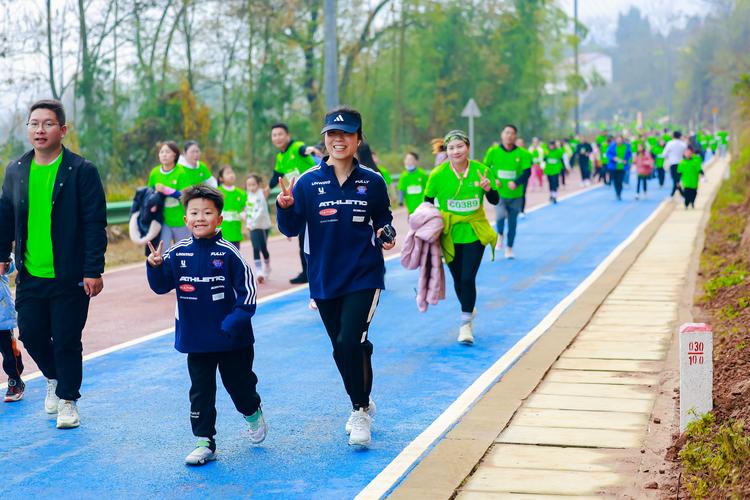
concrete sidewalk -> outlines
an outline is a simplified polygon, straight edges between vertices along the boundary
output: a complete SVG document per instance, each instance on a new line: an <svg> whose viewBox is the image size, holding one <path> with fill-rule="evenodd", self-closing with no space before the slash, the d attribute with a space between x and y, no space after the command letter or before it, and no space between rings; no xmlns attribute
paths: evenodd
<svg viewBox="0 0 750 500"><path fill-rule="evenodd" d="M726 161L716 162L707 171L707 182L701 184L695 210L685 210L681 202L666 201L599 274L594 277L588 286L511 369L506 372L390 494L390 498L543 498L565 496L600 498L632 490L664 369L668 368L667 358L679 321L685 321L685 304L691 300L696 261L702 249L703 232L712 202L726 167Z"/></svg>
<svg viewBox="0 0 750 500"><path fill-rule="evenodd" d="M706 214L723 175L725 164L721 163L708 171L708 181L701 186L695 210L686 210L681 206L676 207L629 270L516 413L506 428L501 432L476 469L457 491L460 499L517 497L527 495L601 497L614 488L632 482L637 465L622 459L627 449L639 449L644 441L657 392L656 388L677 324L679 301L688 280L694 252L701 252L695 243L702 233Z"/></svg>

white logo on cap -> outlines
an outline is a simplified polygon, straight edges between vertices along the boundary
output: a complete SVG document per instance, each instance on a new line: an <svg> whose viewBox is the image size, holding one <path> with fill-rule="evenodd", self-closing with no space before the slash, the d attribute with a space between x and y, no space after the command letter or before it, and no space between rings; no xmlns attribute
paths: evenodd
<svg viewBox="0 0 750 500"><path fill-rule="evenodd" d="M334 120L334 122L343 122L344 120L342 116L342 115L339 114Z"/></svg>

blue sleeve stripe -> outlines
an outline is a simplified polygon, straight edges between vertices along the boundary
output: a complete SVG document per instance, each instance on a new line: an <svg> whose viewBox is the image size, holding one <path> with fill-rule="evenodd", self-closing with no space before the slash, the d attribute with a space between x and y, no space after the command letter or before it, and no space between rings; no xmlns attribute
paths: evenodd
<svg viewBox="0 0 750 500"><path fill-rule="evenodd" d="M251 269L235 246L223 239L217 240L217 244L232 251L244 268L245 286L249 293L247 295L243 303L246 305L251 305L255 303L256 299L256 291L254 285L254 278L253 280Z"/></svg>

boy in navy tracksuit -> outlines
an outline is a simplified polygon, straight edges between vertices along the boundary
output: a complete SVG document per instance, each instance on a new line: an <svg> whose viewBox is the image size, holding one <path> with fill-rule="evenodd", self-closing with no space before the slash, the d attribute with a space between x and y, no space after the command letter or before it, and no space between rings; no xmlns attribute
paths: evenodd
<svg viewBox="0 0 750 500"><path fill-rule="evenodd" d="M149 242L151 253L147 259L147 274L150 287L158 294L165 294L175 288L178 303L175 327L175 347L180 352L187 353L187 361L191 384L190 393L192 430L197 439L196 447L186 458L186 464L201 465L215 458L215 421L216 371L218 367L224 385L239 412L243 414L250 427L249 439L256 445L265 439L267 429L260 405L260 397L256 391L257 378L252 369L254 355L251 319L256 309L256 295L254 279L250 268L234 245L224 240L216 229L222 221L223 198L219 190L201 185L185 190L182 201L186 209L185 223L193 236L175 244L162 256L163 241L156 250Z"/></svg>

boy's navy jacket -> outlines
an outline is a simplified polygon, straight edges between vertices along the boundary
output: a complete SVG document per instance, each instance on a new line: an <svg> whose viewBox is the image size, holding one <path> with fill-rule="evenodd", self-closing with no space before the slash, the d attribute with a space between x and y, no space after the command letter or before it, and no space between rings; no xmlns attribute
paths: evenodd
<svg viewBox="0 0 750 500"><path fill-rule="evenodd" d="M256 294L254 277L250 268L234 245L224 240L220 232L212 238L187 238L173 245L165 254L163 264L154 268L146 263L148 280L151 289L158 294L164 294L176 288L177 303L175 329L175 348L182 353L233 351L250 346L254 341L251 320L256 308Z"/></svg>
<svg viewBox="0 0 750 500"><path fill-rule="evenodd" d="M277 205L277 220L280 231L287 236L297 236L306 224L305 251L308 262L308 277L311 297L315 299L327 299L339 297L351 292L367 289L384 289L385 266L382 251L376 243L375 231L392 222L392 217L386 184L381 175L354 162L354 169L343 185L339 185L333 167L327 164L327 156L319 165L308 170L298 179L293 189L294 205L284 210Z"/></svg>

